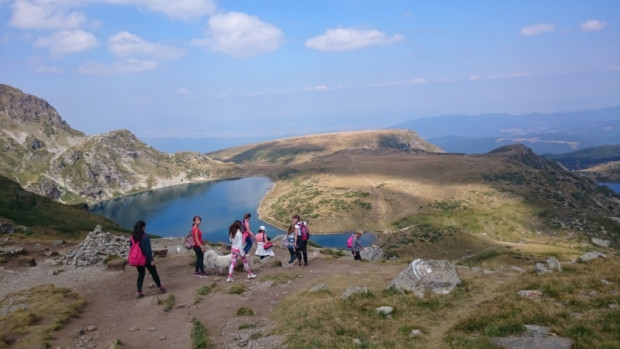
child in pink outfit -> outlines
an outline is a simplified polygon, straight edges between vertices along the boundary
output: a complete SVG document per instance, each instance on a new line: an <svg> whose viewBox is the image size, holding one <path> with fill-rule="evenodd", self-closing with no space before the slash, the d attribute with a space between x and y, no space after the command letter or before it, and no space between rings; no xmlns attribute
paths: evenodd
<svg viewBox="0 0 620 349"><path fill-rule="evenodd" d="M235 265L236 267L237 258L240 256L243 262L244 268L247 272L247 279L253 279L257 277L251 270L244 249L244 245L242 229L242 225L241 221L237 220L229 227L229 238L231 242L231 262L228 275L227 282L231 282L234 281L232 277Z"/></svg>

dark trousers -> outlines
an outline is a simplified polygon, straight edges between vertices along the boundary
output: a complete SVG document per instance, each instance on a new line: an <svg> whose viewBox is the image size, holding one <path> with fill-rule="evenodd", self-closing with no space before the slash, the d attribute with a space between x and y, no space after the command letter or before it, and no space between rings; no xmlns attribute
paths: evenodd
<svg viewBox="0 0 620 349"><path fill-rule="evenodd" d="M353 257L354 255L354 260L360 260L361 262L361 256L360 251L352 251Z"/></svg>
<svg viewBox="0 0 620 349"><path fill-rule="evenodd" d="M299 261L300 263L303 255L304 265L307 265L308 258L307 255L307 241L301 241L300 246L298 246L297 251L297 257Z"/></svg>
<svg viewBox="0 0 620 349"><path fill-rule="evenodd" d="M288 248L290 255L289 264L294 262L297 257L297 254L293 248L294 247L290 247Z"/></svg>
<svg viewBox="0 0 620 349"><path fill-rule="evenodd" d="M200 247L196 246L193 247L197 259L195 265L195 272L198 273L205 273L204 266L204 253Z"/></svg>
<svg viewBox="0 0 620 349"><path fill-rule="evenodd" d="M143 282L145 277L145 270L148 270L154 281L157 286L157 287L161 287L161 283L155 266L148 264L145 266L138 266L136 267L138 271L137 286L137 290L140 294L142 291Z"/></svg>

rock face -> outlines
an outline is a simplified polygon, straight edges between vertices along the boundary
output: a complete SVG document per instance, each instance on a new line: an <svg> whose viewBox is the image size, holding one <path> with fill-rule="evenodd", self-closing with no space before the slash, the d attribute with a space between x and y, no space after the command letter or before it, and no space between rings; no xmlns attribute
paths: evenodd
<svg viewBox="0 0 620 349"><path fill-rule="evenodd" d="M64 256L65 264L79 266L99 265L103 264L104 259L110 256L117 256L126 259L128 254L130 242L128 237L120 236L102 231L101 226L97 226L94 230L87 235L83 242L76 246L76 248L68 253Z"/></svg>
<svg viewBox="0 0 620 349"><path fill-rule="evenodd" d="M3 150L3 155L0 159L0 175L13 179L28 191L65 203L94 202L138 191L159 188L177 184L231 177L235 175L236 166L215 161L202 154L186 152L171 154L161 152L142 142L127 130L120 130L89 136L71 128L51 105L42 99L25 93L11 86L0 84L0 146ZM226 171L225 176L219 171Z"/></svg>
<svg viewBox="0 0 620 349"><path fill-rule="evenodd" d="M412 292L422 299L426 290L430 291L436 294L440 294L444 295L449 293L462 282L456 273L456 268L452 262L444 260L432 260L424 261L420 259L416 259L409 264L409 266L398 275L389 283L388 287L392 287L402 291L407 291Z"/></svg>

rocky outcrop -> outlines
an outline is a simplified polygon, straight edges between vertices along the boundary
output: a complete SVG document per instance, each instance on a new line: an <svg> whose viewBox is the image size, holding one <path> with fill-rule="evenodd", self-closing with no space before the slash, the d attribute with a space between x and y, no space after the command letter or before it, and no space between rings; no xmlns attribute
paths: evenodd
<svg viewBox="0 0 620 349"><path fill-rule="evenodd" d="M101 226L97 226L92 232L89 232L84 241L77 245L76 248L66 254L63 258L65 264L78 266L79 267L97 265L103 265L105 259L109 257L116 256L126 260L128 254L130 242L128 237L121 236L102 231Z"/></svg>
<svg viewBox="0 0 620 349"><path fill-rule="evenodd" d="M378 246L377 245L373 245L363 249L360 254L360 255L363 260L371 261L385 259L385 254L383 250Z"/></svg>

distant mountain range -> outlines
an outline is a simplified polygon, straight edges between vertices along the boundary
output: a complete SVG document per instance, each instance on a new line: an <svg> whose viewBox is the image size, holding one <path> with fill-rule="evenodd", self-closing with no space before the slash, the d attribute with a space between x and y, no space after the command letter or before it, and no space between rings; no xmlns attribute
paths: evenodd
<svg viewBox="0 0 620 349"><path fill-rule="evenodd" d="M439 146L447 152L465 153L470 154L485 153L501 146L513 144L524 144L538 154L556 154L605 145L620 145L620 106L606 108L571 112L552 113L548 114L534 113L518 115L500 114L485 114L473 116L467 115L448 115L416 119L392 126L395 128L403 128L412 130L428 141Z"/></svg>

